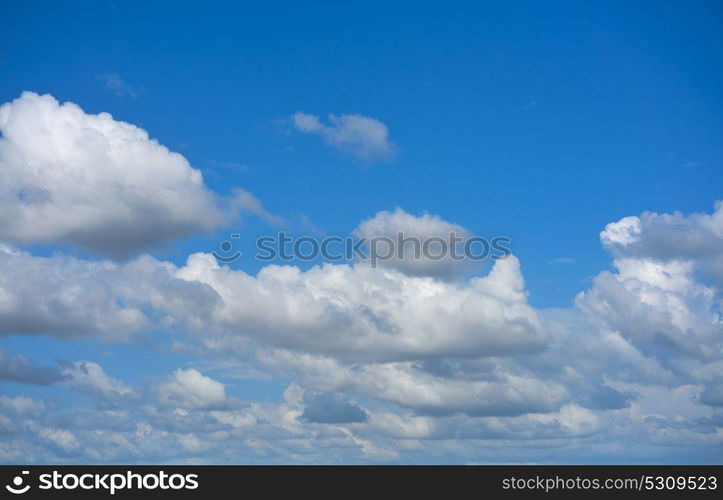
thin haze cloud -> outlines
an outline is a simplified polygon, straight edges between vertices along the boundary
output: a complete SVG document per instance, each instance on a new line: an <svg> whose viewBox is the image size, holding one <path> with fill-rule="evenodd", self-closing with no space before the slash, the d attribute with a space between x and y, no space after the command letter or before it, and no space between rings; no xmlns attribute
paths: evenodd
<svg viewBox="0 0 723 500"><path fill-rule="evenodd" d="M119 97L125 97L138 98L141 92L137 89L133 87L123 80L118 73L112 72L114 73L101 74L96 77L103 82L107 88L114 92Z"/></svg>

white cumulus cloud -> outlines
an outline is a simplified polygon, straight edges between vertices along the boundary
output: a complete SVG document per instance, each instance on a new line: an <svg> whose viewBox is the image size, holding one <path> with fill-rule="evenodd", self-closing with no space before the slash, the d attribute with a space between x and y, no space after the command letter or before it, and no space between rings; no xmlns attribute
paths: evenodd
<svg viewBox="0 0 723 500"><path fill-rule="evenodd" d="M474 268L475 262L468 259L460 258L463 254L463 242L453 238L468 239L472 233L463 227L444 220L440 217L426 213L415 216L398 207L393 211L381 211L361 223L352 233L359 238L386 238L392 241L391 245L381 239L377 245L379 256L385 256L391 253L393 257L377 261L379 265L394 268L406 274L442 278L454 278ZM472 251L479 252L476 246ZM453 249L455 258L451 255Z"/></svg>
<svg viewBox="0 0 723 500"><path fill-rule="evenodd" d="M157 246L170 240L213 228L224 220L214 196L205 186L200 171L192 168L184 157L169 150L150 137L146 131L131 124L115 120L109 113L89 114L73 103L60 103L51 96L25 92L18 98L0 107L0 240L15 243L49 242L73 244L114 257L125 257L133 253Z"/></svg>
<svg viewBox="0 0 723 500"><path fill-rule="evenodd" d="M609 224L600 235L603 244L618 257L639 257L667 261L674 260L691 262L699 272L716 280L719 285L723 285L723 200L716 202L713 213L694 213L687 215L677 212L670 214L660 214L653 212L645 212L638 216L630 216Z"/></svg>
<svg viewBox="0 0 723 500"><path fill-rule="evenodd" d="M63 362L60 369L61 373L66 379L67 384L80 389L96 393L109 398L114 398L128 396L133 396L134 390L121 381L107 376L101 366L96 363L89 361L77 361L75 362Z"/></svg>
<svg viewBox="0 0 723 500"><path fill-rule="evenodd" d="M178 368L166 381L157 387L158 396L161 402L169 406L174 406L184 408L202 408L219 407L223 405L226 399L225 385L207 376L192 368L187 370Z"/></svg>
<svg viewBox="0 0 723 500"><path fill-rule="evenodd" d="M329 124L323 124L318 116L297 111L292 117L294 125L300 132L319 136L328 144L340 151L353 155L365 161L380 161L387 160L394 156L396 147L390 140L387 126L377 119L357 114L342 115L338 116L333 114L328 115Z"/></svg>

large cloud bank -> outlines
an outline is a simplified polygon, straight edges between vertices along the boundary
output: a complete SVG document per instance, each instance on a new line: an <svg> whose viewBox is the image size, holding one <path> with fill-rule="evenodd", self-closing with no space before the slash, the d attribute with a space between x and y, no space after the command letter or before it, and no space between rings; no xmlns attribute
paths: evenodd
<svg viewBox="0 0 723 500"><path fill-rule="evenodd" d="M521 262L515 255L495 261L489 270L469 276L448 263L394 261L373 269L366 263L326 264L305 269L270 264L254 274L218 264L210 254L194 253L181 266L145 255L125 262L87 260L59 255L37 256L17 246L27 241L63 242L117 254L103 225L112 220L143 243L157 224L199 229L213 224L214 203L196 171L135 127L33 94L0 107L2 176L9 183L0 202L11 209L0 240L0 335L87 339L108 344L155 342L165 357L190 352L195 362L132 384L103 366L100 360L63 360L44 366L27 353L0 350L0 378L15 387L52 388L78 394L85 403L66 407L22 392L0 397L0 457L6 462L65 461L323 462L430 461L518 462L573 461L719 461L723 459L723 336L720 269L723 203L707 214L642 214L608 224L600 238L613 257L613 269L600 272L567 309L537 309L529 303ZM358 225L355 235L390 234L401 229L420 237L468 230L436 216L398 211L379 213ZM233 389L250 379L285 385L282 400L239 398ZM140 202L155 203L157 219L141 217ZM88 181L79 186L66 181L75 175ZM128 177L115 171L122 166L132 171ZM188 198L177 207L178 192Z"/></svg>

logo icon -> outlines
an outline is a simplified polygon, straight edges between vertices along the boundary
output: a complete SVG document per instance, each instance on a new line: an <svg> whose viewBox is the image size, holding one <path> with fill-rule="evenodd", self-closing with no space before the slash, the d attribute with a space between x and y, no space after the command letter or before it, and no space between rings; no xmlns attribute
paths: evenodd
<svg viewBox="0 0 723 500"><path fill-rule="evenodd" d="M229 254L233 248L233 244L229 241L222 241L219 247L222 253L223 254L218 253L215 251L211 252L216 259L219 263L229 263L234 261L238 259L242 254L238 251L230 255L226 254ZM241 234L231 234L231 239L236 239L240 238Z"/></svg>
<svg viewBox="0 0 723 500"><path fill-rule="evenodd" d="M15 476L12 481L14 487L10 485L6 485L6 489L10 492L14 494L24 494L30 489L30 485L22 486L24 480L23 475L28 475L29 471L25 470L21 472L22 475Z"/></svg>

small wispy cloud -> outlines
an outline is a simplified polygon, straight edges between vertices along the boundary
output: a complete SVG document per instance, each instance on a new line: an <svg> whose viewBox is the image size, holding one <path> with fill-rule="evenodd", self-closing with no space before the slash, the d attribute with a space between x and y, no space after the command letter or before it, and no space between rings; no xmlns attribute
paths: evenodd
<svg viewBox="0 0 723 500"><path fill-rule="evenodd" d="M307 234L318 236L326 236L326 231L318 226L312 221L310 217L305 214L301 213L297 213L295 216L297 220L298 224L300 230Z"/></svg>
<svg viewBox="0 0 723 500"><path fill-rule="evenodd" d="M103 82L107 88L114 92L119 97L128 97L135 98L139 97L142 91L130 85L120 77L121 76L117 73L98 74L97 79Z"/></svg>
<svg viewBox="0 0 723 500"><path fill-rule="evenodd" d="M233 191L233 205L253 214L259 217L271 226L278 227L285 225L287 221L282 217L272 213L266 209L261 201L248 191L241 188L235 188Z"/></svg>
<svg viewBox="0 0 723 500"><path fill-rule="evenodd" d="M204 160L205 165L203 168L204 175L207 175L213 178L218 179L222 177L222 173L231 173L238 174L248 172L249 168L247 165L241 163L230 161L219 161L211 159Z"/></svg>
<svg viewBox="0 0 723 500"><path fill-rule="evenodd" d="M301 112L297 112L292 116L293 124L298 131L319 136L328 144L340 151L353 155L367 162L389 160L394 156L396 148L389 138L388 128L384 123L377 119L357 114L345 115L328 114L328 124L323 124L318 116Z"/></svg>
<svg viewBox="0 0 723 500"><path fill-rule="evenodd" d="M552 263L559 264L572 264L576 263L576 259L575 259L571 257L561 257L553 260Z"/></svg>
<svg viewBox="0 0 723 500"><path fill-rule="evenodd" d="M246 165L241 163L230 161L219 161L211 160L210 163L215 166L220 168L234 172L240 173L247 172L250 168Z"/></svg>

